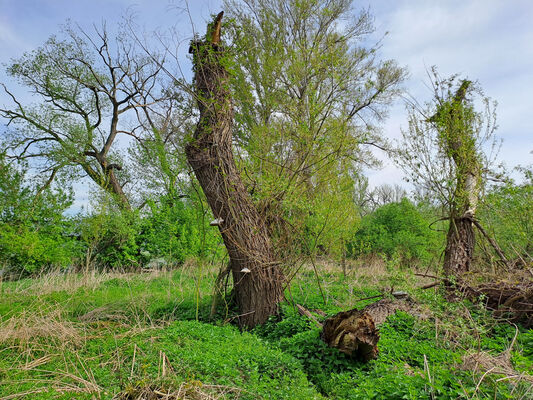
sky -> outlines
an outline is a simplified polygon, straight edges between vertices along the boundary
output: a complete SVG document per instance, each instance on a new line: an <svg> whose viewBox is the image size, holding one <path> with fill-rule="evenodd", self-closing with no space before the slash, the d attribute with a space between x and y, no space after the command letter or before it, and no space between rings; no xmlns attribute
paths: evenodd
<svg viewBox="0 0 533 400"><path fill-rule="evenodd" d="M431 98L427 71L434 64L442 77L457 73L466 78L479 81L486 95L497 101L498 128L497 135L503 139L499 160L510 166L533 164L533 0L368 0L353 2L356 8L369 8L375 19L374 40L382 39L381 56L385 59L394 59L409 70L409 78L404 85L407 94L423 102ZM87 30L105 21L108 27L117 26L124 15L133 15L142 31L175 27L184 39L191 38L193 30L202 33L211 14L217 14L221 9L220 0L202 0L190 1L188 7L182 1L148 0L0 0L0 82L12 88L13 84L5 74L4 64L39 46L50 36L60 31L60 25L70 20ZM400 98L391 108L388 118L383 126L383 135L390 139L399 138L407 123L404 104ZM376 155L383 160L383 169L376 171L367 171L370 185L401 183L403 175L386 156L377 151ZM75 210L88 202L87 182L80 182L76 186ZM8 105L8 98L0 93L0 104ZM183 45L182 51L185 56L188 46ZM184 69L190 65L184 62ZM23 96L28 96L17 90Z"/></svg>

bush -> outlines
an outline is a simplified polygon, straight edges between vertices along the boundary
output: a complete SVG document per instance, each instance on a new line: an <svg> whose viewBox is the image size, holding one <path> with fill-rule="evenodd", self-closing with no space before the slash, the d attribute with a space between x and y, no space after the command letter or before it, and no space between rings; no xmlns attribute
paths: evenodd
<svg viewBox="0 0 533 400"><path fill-rule="evenodd" d="M97 266L105 268L136 268L152 264L182 264L188 257L204 257L216 254L218 249L219 237L217 229L209 226L209 218L202 219L195 208L184 201L169 202L166 197L162 197L159 202L152 201L148 202L148 211L143 216L140 211L116 210L111 207L103 207L93 214L86 216L81 216L79 220L81 237L87 252L88 259L92 260Z"/></svg>
<svg viewBox="0 0 533 400"><path fill-rule="evenodd" d="M149 201L149 213L141 222L141 232L138 238L138 242L144 258L164 257L169 261L181 264L189 257L205 257L209 254L216 254L220 238L217 229L209 226L209 216L202 217L194 206L184 201L170 202L163 196L158 203Z"/></svg>
<svg viewBox="0 0 533 400"><path fill-rule="evenodd" d="M102 208L95 213L85 216L79 216L79 228L80 237L86 252L85 262L94 264L99 267L108 268L124 268L128 269L140 267L139 256L139 247L137 243L137 238L140 227L140 219L137 211L128 211L126 210L118 211L108 208ZM85 267L90 267L86 263Z"/></svg>
<svg viewBox="0 0 533 400"><path fill-rule="evenodd" d="M386 204L362 219L360 230L356 233L353 239L348 245L348 256L355 257L365 254L383 254L388 258L399 257L404 261L420 261L427 264L437 252L439 245L439 235L429 228L430 222L408 199L404 198L401 202Z"/></svg>
<svg viewBox="0 0 533 400"><path fill-rule="evenodd" d="M76 240L68 236L69 221L62 213L72 204L72 197L70 193L59 188L53 190L49 188L42 190L25 182L26 171L24 167L18 169L6 163L0 155L0 265L7 269L8 273L15 276L21 276L37 272L54 267L64 267L72 263L79 253L80 247Z"/></svg>

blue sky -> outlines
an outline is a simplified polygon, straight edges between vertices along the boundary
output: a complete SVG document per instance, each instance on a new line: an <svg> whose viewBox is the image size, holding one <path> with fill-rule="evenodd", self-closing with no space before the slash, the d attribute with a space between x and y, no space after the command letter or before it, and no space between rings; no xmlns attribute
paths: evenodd
<svg viewBox="0 0 533 400"><path fill-rule="evenodd" d="M533 0L367 0L354 3L356 7L369 8L375 17L376 39L387 33L381 50L383 58L392 58L410 70L410 77L405 86L409 94L422 101L429 99L431 94L427 86L427 68L437 65L442 76L459 73L466 77L479 81L486 94L498 102L498 135L504 139L499 158L509 166L533 164ZM51 35L60 31L60 25L69 19L89 31L93 23L99 25L105 20L108 27L114 27L125 14L133 14L141 27L148 31L158 28L165 29L174 25L185 39L192 34L191 19L196 30L202 32L210 15L221 10L220 0L196 0L189 3L190 19L184 9L184 3L179 1L157 0L146 1L108 0L79 1L73 0L0 0L0 63L5 63L40 45ZM383 134L389 138L399 138L401 127L406 127L406 115L403 104L399 101L392 107L389 118L384 125ZM371 185L400 182L402 175L383 155L379 155L384 161L384 168L379 171L367 171ZM77 195L77 205L87 203L87 189L79 189ZM11 85L2 68L0 72L0 81ZM7 104L8 100L0 93L0 103Z"/></svg>

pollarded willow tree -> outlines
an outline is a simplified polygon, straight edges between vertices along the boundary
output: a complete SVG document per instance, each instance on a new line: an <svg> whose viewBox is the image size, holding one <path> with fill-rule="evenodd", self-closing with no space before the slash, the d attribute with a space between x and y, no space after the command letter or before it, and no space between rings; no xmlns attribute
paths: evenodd
<svg viewBox="0 0 533 400"><path fill-rule="evenodd" d="M443 80L433 67L433 99L422 108L411 104L407 106L409 114L409 129L402 132L403 140L398 144L397 161L421 192L435 200L446 210L449 223L444 256L444 274L449 277L459 277L470 269L475 245L474 224L480 226L475 219L476 211L492 161L495 157L497 148L494 133L496 126L494 109L495 103L485 96L477 84L468 80L459 80L456 75ZM482 111L476 110L476 104L482 104Z"/></svg>
<svg viewBox="0 0 533 400"><path fill-rule="evenodd" d="M117 149L117 142L121 136L138 137L146 127L141 123L151 108L165 97L161 84L163 60L148 57L138 50L135 42L120 33L116 40L110 38L105 29L97 30L93 36L78 29L66 27L64 38L50 37L44 45L14 61L8 68L8 74L29 90L36 101L31 104L22 100L4 85L4 90L12 101L10 106L0 106L0 115L8 121L9 129L2 141L9 157L21 160L31 160L31 166L38 168L42 175L46 174L45 186L50 184L61 171L71 176L83 173L102 189L113 196L122 208L130 209L130 202L124 190L125 178L120 176L124 161Z"/></svg>
<svg viewBox="0 0 533 400"><path fill-rule="evenodd" d="M277 262L265 222L261 217L244 185L234 159L232 141L234 112L229 83L229 75L225 65L225 51L220 41L221 20L224 12L221 12L210 26L204 40L193 40L189 50L193 55L195 91L200 115L193 137L186 147L187 159L204 192L215 218L229 255L231 269L234 283L233 294L240 313L238 321L240 326L250 328L265 322L269 316L277 313L278 305L282 299L284 278Z"/></svg>
<svg viewBox="0 0 533 400"><path fill-rule="evenodd" d="M234 57L226 57L227 51L220 43L220 17L211 25L204 41L193 41L190 50L193 54L195 82L200 118L192 140L186 147L187 158L204 192L218 224L229 255L234 284L234 294L240 313L240 325L250 327L263 322L276 311L283 294L284 276L280 260L288 246L281 241L304 242L303 237L316 227L315 238L327 230L339 232L339 227L349 226L356 214L353 208L353 172L363 159L361 145L375 141L376 125L385 115L386 107L398 91L406 72L391 61L378 61L376 48L366 48L360 43L372 30L370 16L365 12L355 17L349 0L250 1L226 3L232 22L226 26ZM273 238L279 238L285 226L304 220L302 225L273 244ZM235 165L234 148L240 153L239 161L244 173ZM313 251L307 241L305 250Z"/></svg>
<svg viewBox="0 0 533 400"><path fill-rule="evenodd" d="M363 163L373 163L368 144L380 144L379 123L386 115L387 107L398 93L407 72L391 60L379 60L379 45L366 46L373 28L371 15L367 11L355 12L351 0L226 0L225 5L233 22L228 27L228 40L232 42L235 54L231 84L236 104L236 136L247 187L259 203L272 231L278 236L278 248L300 248L303 237L311 238L302 250L307 251L318 243L322 246L343 243L342 239L356 224L357 212L354 205L354 180ZM291 227L284 235L284 227ZM280 216L289 223L284 224Z"/></svg>

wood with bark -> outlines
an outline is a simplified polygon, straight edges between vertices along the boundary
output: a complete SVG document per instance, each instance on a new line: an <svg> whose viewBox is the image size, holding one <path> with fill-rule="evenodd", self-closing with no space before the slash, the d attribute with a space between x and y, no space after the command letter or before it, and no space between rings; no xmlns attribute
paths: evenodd
<svg viewBox="0 0 533 400"><path fill-rule="evenodd" d="M410 312L413 308L413 304L409 298L399 300L383 299L367 306L360 310L355 309L341 312L329 318L324 321L321 335L321 339L331 347L337 348L340 351L356 359L360 359L366 361L377 358L379 352L377 346L379 339L379 333L377 326L385 322L386 318L398 311L403 311Z"/></svg>
<svg viewBox="0 0 533 400"><path fill-rule="evenodd" d="M448 230L444 258L444 272L447 277L459 277L470 270L475 244L475 236L473 228L472 219L462 217L450 217L450 225Z"/></svg>
<svg viewBox="0 0 533 400"><path fill-rule="evenodd" d="M251 328L266 321L268 317L278 312L278 304L283 298L283 289L284 277L275 256L267 228L244 185L234 160L232 145L232 138L234 111L229 86L229 75L223 64L224 49L219 42L221 12L213 24L213 34L204 41L193 41L190 48L193 58L195 76L194 81L200 116L192 141L185 147L187 158L203 190L215 218L221 221L218 227L229 255L230 263L234 284L233 293L240 315L237 320L242 328Z"/></svg>
<svg viewBox="0 0 533 400"><path fill-rule="evenodd" d="M468 298L475 302L483 301L486 308L493 311L495 316L501 318L505 318L513 322L518 322L527 327L533 327L533 281L530 279L511 278L514 280L504 281L495 281L482 283L474 285L461 281L457 284L458 290L463 293Z"/></svg>

